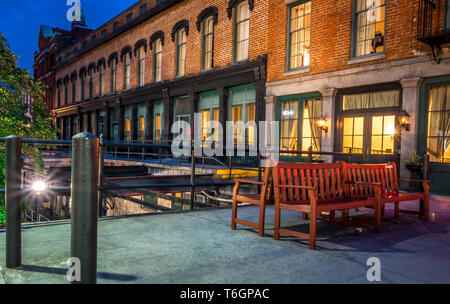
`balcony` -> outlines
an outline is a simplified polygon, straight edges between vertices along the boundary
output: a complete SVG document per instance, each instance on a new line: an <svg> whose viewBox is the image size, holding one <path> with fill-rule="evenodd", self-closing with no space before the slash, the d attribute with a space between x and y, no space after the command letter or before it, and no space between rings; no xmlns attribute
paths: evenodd
<svg viewBox="0 0 450 304"><path fill-rule="evenodd" d="M279 242L272 239L273 207L269 206L267 213L267 234L262 239L252 230L239 225L237 232L230 229L231 208L215 209L167 214L160 214L100 219L99 223L98 250L98 283L106 284L117 283L151 283L155 284L198 283L250 284L277 283L368 283L366 276L369 267L365 264L370 257L379 257L382 267L382 283L450 283L449 261L450 201L449 197L433 196L430 211L436 214L434 222L420 224L414 216L403 216L399 219L393 219L393 208L387 205L386 216L382 223L382 233L377 234L366 228L358 234L354 226L343 227L319 221L317 251L308 250L307 241L283 236ZM70 221L23 225L23 265L16 269L5 269L5 230L0 228L0 261L7 283L66 284L67 260L70 255ZM299 213L284 212L282 224L303 231L308 230L308 221L303 221ZM255 221L259 211L253 207L242 207L239 212L241 218ZM403 207L414 207L415 201ZM361 209L360 216L364 217L365 210Z"/></svg>
<svg viewBox="0 0 450 304"><path fill-rule="evenodd" d="M449 8L446 7L446 0L419 0L418 22L417 35L418 40L429 45L432 49L434 59L438 64L442 45L450 43L450 24L446 24L446 20L447 16Z"/></svg>

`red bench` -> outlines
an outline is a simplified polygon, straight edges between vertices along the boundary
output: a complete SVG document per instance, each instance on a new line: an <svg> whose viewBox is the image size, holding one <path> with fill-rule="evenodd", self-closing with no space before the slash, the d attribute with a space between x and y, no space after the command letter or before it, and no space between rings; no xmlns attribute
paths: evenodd
<svg viewBox="0 0 450 304"><path fill-rule="evenodd" d="M380 185L381 192L381 202L382 214L384 214L384 208L387 203L395 203L395 217L398 218L400 213L416 214L424 216L425 221L429 221L429 186L427 180L398 179L396 164L392 163L375 165L357 164L353 164L343 163L344 169L344 177L347 184L354 184L354 186L348 188L349 194L355 197L365 197L374 195L374 188L361 183L375 183ZM412 182L421 183L423 187L423 191L413 193L399 191L399 182ZM424 207L422 213L419 209L418 211L400 209L400 202L419 200Z"/></svg>
<svg viewBox="0 0 450 304"><path fill-rule="evenodd" d="M275 194L275 206L274 239L279 240L281 234L285 234L301 238L309 239L309 247L315 250L316 242L317 218L325 211L330 211L330 219L334 220L334 212L337 210L345 210L362 207L369 207L375 209L375 214L373 224L377 233L380 229L381 214L380 201L380 192L378 184L364 182L354 181L351 186L346 184L344 180L343 167L343 163L327 164L313 164L279 163L273 170L273 179ZM286 229L280 227L281 223L281 210L288 210L301 212L310 216L310 226L308 234ZM358 196L353 195L348 191L355 185L360 185L360 184L372 189L372 195Z"/></svg>

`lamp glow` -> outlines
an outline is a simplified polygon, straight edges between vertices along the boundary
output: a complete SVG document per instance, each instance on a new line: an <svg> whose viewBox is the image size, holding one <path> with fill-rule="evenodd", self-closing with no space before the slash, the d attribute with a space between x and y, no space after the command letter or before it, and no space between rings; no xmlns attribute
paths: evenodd
<svg viewBox="0 0 450 304"><path fill-rule="evenodd" d="M327 119L324 117L320 117L317 122L319 128L326 133L328 133Z"/></svg>
<svg viewBox="0 0 450 304"><path fill-rule="evenodd" d="M32 186L33 191L40 193L41 192L45 191L47 188L47 184L43 181L35 181Z"/></svg>

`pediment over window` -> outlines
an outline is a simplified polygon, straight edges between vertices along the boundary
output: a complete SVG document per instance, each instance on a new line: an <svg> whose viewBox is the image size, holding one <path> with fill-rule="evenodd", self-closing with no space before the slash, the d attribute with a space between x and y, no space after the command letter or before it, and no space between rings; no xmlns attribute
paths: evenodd
<svg viewBox="0 0 450 304"><path fill-rule="evenodd" d="M229 0L229 2L227 10L228 18L231 19L233 14L233 9L235 6L237 4L242 1L248 1L249 6L249 10L252 11L253 11L254 7L254 0Z"/></svg>
<svg viewBox="0 0 450 304"><path fill-rule="evenodd" d="M151 37L149 42L150 50L154 49L153 48L153 45L156 40L161 39L161 43L164 47L164 32L162 31L156 31Z"/></svg>
<svg viewBox="0 0 450 304"><path fill-rule="evenodd" d="M173 43L175 40L175 36L178 31L183 28L185 28L186 32L186 36L190 35L189 34L189 21L185 19L183 20L181 20L176 23L172 30L171 36Z"/></svg>
<svg viewBox="0 0 450 304"><path fill-rule="evenodd" d="M218 11L217 7L211 6L205 9L198 15L196 25L198 31L200 32L201 28L201 24L204 18L208 16L213 16L214 24L215 25L217 25L218 21Z"/></svg>

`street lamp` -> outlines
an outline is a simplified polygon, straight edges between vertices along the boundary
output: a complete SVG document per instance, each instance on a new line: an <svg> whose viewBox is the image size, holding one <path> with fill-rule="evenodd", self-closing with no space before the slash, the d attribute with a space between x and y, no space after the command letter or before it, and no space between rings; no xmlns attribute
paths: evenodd
<svg viewBox="0 0 450 304"><path fill-rule="evenodd" d="M328 133L327 119L323 116L319 118L317 122L319 128L326 133Z"/></svg>
<svg viewBox="0 0 450 304"><path fill-rule="evenodd" d="M36 181L35 181L32 186L33 191L34 191L39 194L47 189L47 185L44 181L40 180Z"/></svg>
<svg viewBox="0 0 450 304"><path fill-rule="evenodd" d="M410 117L409 113L405 110L401 110L403 111L397 115L398 120L400 125L400 127L404 128L406 131L410 131L410 125L409 121Z"/></svg>

